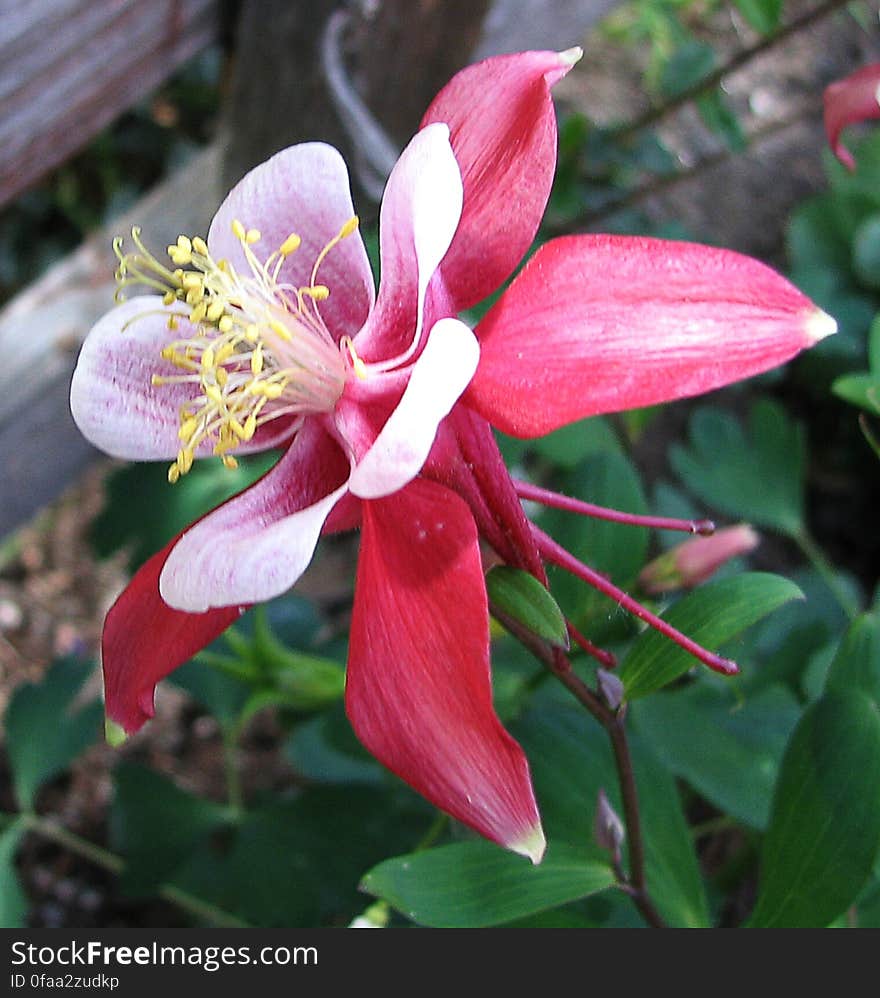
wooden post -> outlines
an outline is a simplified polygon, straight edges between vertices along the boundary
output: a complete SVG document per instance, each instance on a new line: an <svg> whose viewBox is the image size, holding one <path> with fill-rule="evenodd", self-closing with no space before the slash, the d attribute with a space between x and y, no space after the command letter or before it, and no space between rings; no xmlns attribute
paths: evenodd
<svg viewBox="0 0 880 998"><path fill-rule="evenodd" d="M343 57L355 90L398 148L407 142L434 93L469 59L491 0L378 0L353 5L350 15L338 0L243 0L236 46L237 55L224 126L226 149L224 179L228 187L252 167L288 145L309 140L324 140L340 148L349 163L358 160L359 133L351 134L342 123L326 78L325 33L331 15L348 16ZM360 210L363 191L356 198Z"/></svg>

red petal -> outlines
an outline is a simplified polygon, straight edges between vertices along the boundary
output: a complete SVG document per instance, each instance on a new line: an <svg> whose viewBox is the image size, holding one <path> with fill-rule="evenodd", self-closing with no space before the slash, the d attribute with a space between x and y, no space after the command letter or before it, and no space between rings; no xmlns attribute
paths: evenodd
<svg viewBox="0 0 880 998"><path fill-rule="evenodd" d="M848 125L871 119L880 118L880 63L861 68L848 76L829 85L824 91L824 124L829 143L834 153L841 162L851 170L855 169L855 160L840 139L841 132Z"/></svg>
<svg viewBox="0 0 880 998"><path fill-rule="evenodd" d="M443 88L427 110L421 125L442 121L450 126L450 139L464 182L464 204L461 223L440 270L459 310L468 308L494 290L511 274L533 240L550 194L556 160L556 120L549 87L569 70L573 61L568 55L549 52L528 52L491 58L462 70Z"/></svg>
<svg viewBox="0 0 880 998"><path fill-rule="evenodd" d="M481 539L488 543L506 564L528 571L545 584L547 579L532 531L489 424L460 402L441 426L436 444L423 471L423 475L451 489L466 502L476 523Z"/></svg>
<svg viewBox="0 0 880 998"><path fill-rule="evenodd" d="M836 330L835 323L789 282L760 262L728 250L642 237L585 235L554 239L539 250L475 330L481 343L481 361L464 400L500 430L523 437L539 436L584 416L626 410L699 394L775 367Z"/></svg>
<svg viewBox="0 0 880 998"><path fill-rule="evenodd" d="M391 497L363 503L363 531L352 625L346 696L348 714L361 741L380 761L437 806L490 839L538 860L543 850L543 838L524 753L499 722L492 705L489 660L489 620L475 524L465 503L442 486L419 479Z"/></svg>
<svg viewBox="0 0 880 998"><path fill-rule="evenodd" d="M157 683L207 645L237 619L244 608L228 607L195 614L174 610L167 606L159 595L158 580L167 558L179 538L175 538L140 569L109 611L105 621L102 645L106 715L129 733L137 731L154 713L154 693Z"/></svg>

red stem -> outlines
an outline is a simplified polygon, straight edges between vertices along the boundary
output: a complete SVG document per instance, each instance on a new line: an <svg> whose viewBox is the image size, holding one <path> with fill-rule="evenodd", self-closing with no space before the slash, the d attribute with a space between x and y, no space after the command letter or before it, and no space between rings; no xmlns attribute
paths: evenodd
<svg viewBox="0 0 880 998"><path fill-rule="evenodd" d="M739 672L736 663L707 650L651 612L599 573L582 563L532 523L532 531L541 554L545 559L581 579L660 632L710 668L724 675L733 675Z"/></svg>
<svg viewBox="0 0 880 998"><path fill-rule="evenodd" d="M649 516L628 513L595 505L551 491L521 480L512 480L518 497L563 510L623 524L657 529L676 530L694 534L711 535L715 530L715 524L709 519L688 520Z"/></svg>

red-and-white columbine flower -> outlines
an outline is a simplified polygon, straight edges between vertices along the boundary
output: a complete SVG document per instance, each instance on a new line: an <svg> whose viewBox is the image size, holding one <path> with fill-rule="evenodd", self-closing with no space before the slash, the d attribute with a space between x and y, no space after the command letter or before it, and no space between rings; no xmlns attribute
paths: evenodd
<svg viewBox="0 0 880 998"><path fill-rule="evenodd" d="M823 95L825 132L832 150L839 160L850 170L855 170L855 161L850 151L844 145L840 135L847 126L864 121L880 118L880 62L860 68L841 80L835 81L826 88Z"/></svg>
<svg viewBox="0 0 880 998"><path fill-rule="evenodd" d="M554 240L541 248L473 331L457 317L506 281L530 246L547 202L555 166L556 127L549 87L569 70L579 53L531 52L489 59L458 74L438 95L389 178L380 213L381 284L376 296L340 156L325 144L304 144L285 150L246 176L221 205L205 241L180 237L165 267L138 244L130 255L119 248L121 282L144 284L156 294L130 299L96 323L84 345L72 384L71 408L83 433L105 452L128 459L168 459L174 481L198 458L215 454L228 464L250 450L284 447L280 461L260 481L189 528L142 568L108 614L102 646L108 718L132 733L152 714L155 684L221 632L246 606L284 593L307 567L320 533L361 527L346 689L347 712L360 739L382 762L435 804L489 838L538 861L545 843L525 757L494 714L490 691L489 618L479 544L491 546L496 557L545 581L544 561L554 561L609 589L526 520L520 500L530 487L511 482L490 427L531 437L592 414L622 410L702 392L780 364L833 329L833 322L784 279L756 261L722 250L649 239L586 235Z"/></svg>

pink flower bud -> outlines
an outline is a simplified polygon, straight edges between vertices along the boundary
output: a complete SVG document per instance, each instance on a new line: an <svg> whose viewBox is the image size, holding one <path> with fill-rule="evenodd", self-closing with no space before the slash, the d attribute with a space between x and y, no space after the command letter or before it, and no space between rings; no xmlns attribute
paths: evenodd
<svg viewBox="0 0 880 998"><path fill-rule="evenodd" d="M693 588L710 578L718 568L734 557L747 554L755 548L760 540L758 535L747 523L721 529L711 536L693 538L679 545L650 562L642 571L639 577L639 583L643 590L649 593L657 594L683 588Z"/></svg>

